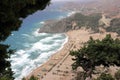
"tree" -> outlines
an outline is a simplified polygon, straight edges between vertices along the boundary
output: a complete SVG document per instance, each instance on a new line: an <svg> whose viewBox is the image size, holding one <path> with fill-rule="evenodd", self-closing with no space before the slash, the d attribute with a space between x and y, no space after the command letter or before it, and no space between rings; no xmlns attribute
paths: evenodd
<svg viewBox="0 0 120 80"><path fill-rule="evenodd" d="M90 39L87 43L86 45L85 45L80 49L76 51L71 51L70 54L71 55L75 57L75 58L72 59L75 61L72 65L73 69L77 69L77 67L81 66L84 70L85 71L87 76L91 77L91 73L92 75L94 68L95 70L95 66L98 66L102 64L103 65L106 67L109 67L111 65L115 65L120 66L120 40L118 39L114 39L116 40L112 39L112 38L110 34L106 35L106 37L100 41L101 40L94 40L91 36Z"/></svg>
<svg viewBox="0 0 120 80"><path fill-rule="evenodd" d="M15 53L12 51L14 50L6 50L10 47L9 46L0 44L0 66L1 64L0 69L0 80L2 80L6 79L7 80L8 77L10 79L8 80L13 80L14 78L12 76L13 74L10 67L11 65L9 61L5 59L9 59L11 54Z"/></svg>
<svg viewBox="0 0 120 80"><path fill-rule="evenodd" d="M23 21L19 18L24 18L30 14L31 14L38 10L43 10L48 4L49 6L50 0L0 0L0 66L1 64L0 69L0 80L14 80L13 76L13 72L12 72L10 67L11 65L9 60L7 60L11 57L9 56L14 53L14 50L9 50L9 45L2 44L2 42L6 40L9 35L10 35L12 31L17 31L19 29L22 22Z"/></svg>
<svg viewBox="0 0 120 80"><path fill-rule="evenodd" d="M15 31L18 30L22 22L23 21L19 18L24 18L30 14L31 14L38 10L43 10L48 4L49 6L50 0L0 0L0 41L4 41L11 33L11 31Z"/></svg>

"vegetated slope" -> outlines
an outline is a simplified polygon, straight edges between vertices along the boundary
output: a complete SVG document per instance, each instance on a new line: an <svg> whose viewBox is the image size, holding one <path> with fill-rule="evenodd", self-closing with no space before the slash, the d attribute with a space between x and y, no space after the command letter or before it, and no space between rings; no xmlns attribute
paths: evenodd
<svg viewBox="0 0 120 80"><path fill-rule="evenodd" d="M102 19L102 14L100 13L96 13L88 15L84 15L80 13L75 13L75 14L63 19L59 20L51 20L45 21L47 22L43 25L44 26L40 28L39 32L42 33L42 32L49 33L61 33L66 32L70 30L76 30L82 28L80 27L85 27L86 29L90 29L94 31L95 32L99 32L99 27L101 27L105 29L107 30L105 31L111 32L115 32L119 34L120 36L120 18L114 18L109 21L110 25L109 23L109 26L104 23L100 24L100 20Z"/></svg>
<svg viewBox="0 0 120 80"><path fill-rule="evenodd" d="M101 18L102 17L100 13L93 14L89 15L84 15L80 13L77 13L69 17L63 19L61 20L49 22L51 21L49 21L46 23L45 24L42 28L40 28L39 32L42 33L40 32L53 33L59 33L66 32L70 30L79 29L82 27L90 28L94 30L96 33L99 29L98 30L99 25L99 21Z"/></svg>
<svg viewBox="0 0 120 80"><path fill-rule="evenodd" d="M110 26L105 29L109 32L117 32L120 36L120 18L116 18L112 20L111 21Z"/></svg>

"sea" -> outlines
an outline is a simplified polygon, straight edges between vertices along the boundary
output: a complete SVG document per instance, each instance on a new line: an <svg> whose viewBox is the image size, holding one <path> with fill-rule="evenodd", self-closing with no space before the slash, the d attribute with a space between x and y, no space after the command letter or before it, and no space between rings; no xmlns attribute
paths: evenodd
<svg viewBox="0 0 120 80"><path fill-rule="evenodd" d="M46 20L57 19L61 19L65 17L69 16L74 12L70 12L60 11L59 9L61 5L62 7L62 3L58 3L54 4L51 4L45 9L41 11L39 11L39 10L23 19L23 23L21 25L20 29L17 31L12 32L11 37L10 35L4 43L10 45L10 49L14 49L15 51L15 53L10 57L11 65L12 70L14 73L15 80L20 80L24 77L28 75L30 73L35 69L43 64L54 54L61 49L62 49L63 45L67 42L68 38L64 33L58 33L60 34L54 33L56 34L44 33L38 33L39 29L44 25Z"/></svg>

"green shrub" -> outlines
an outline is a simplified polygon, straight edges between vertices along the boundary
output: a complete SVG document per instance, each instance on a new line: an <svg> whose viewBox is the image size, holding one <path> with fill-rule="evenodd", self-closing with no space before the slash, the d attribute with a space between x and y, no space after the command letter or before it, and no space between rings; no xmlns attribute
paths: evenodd
<svg viewBox="0 0 120 80"><path fill-rule="evenodd" d="M99 80L116 80L109 74L107 74L103 73L96 79Z"/></svg>
<svg viewBox="0 0 120 80"><path fill-rule="evenodd" d="M38 80L38 78L34 76L31 76L29 80Z"/></svg>
<svg viewBox="0 0 120 80"><path fill-rule="evenodd" d="M22 78L22 80L27 80L24 78Z"/></svg>
<svg viewBox="0 0 120 80"><path fill-rule="evenodd" d="M120 80L120 70L118 70L115 74L115 78L116 80Z"/></svg>

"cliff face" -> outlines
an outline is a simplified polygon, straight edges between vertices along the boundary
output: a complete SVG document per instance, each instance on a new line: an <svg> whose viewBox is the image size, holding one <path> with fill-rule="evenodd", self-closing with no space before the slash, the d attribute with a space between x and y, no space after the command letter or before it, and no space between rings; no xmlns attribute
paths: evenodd
<svg viewBox="0 0 120 80"><path fill-rule="evenodd" d="M44 26L40 28L39 33L45 32L46 33L61 33L66 32L70 30L78 29L82 27L90 28L96 30L97 31L99 25L99 21L101 18L101 14L94 14L87 16L81 14L81 13L77 13L69 17L65 18L61 20L50 20L44 23L46 24L42 25Z"/></svg>

